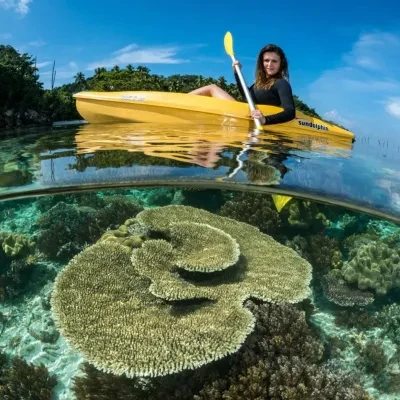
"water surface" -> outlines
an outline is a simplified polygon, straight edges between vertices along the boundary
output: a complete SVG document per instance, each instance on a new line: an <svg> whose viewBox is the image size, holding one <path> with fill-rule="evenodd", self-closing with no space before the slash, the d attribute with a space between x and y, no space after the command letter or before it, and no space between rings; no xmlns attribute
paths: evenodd
<svg viewBox="0 0 400 400"><path fill-rule="evenodd" d="M396 144L360 137L354 142L327 135L292 135L267 132L258 133L206 126L185 127L150 124L88 125L50 129L2 138L0 146L0 390L8 398L35 400L223 400L342 399L361 400L395 400L400 398L400 177L399 169L400 149ZM279 209L276 194L290 195L283 208Z"/></svg>
<svg viewBox="0 0 400 400"><path fill-rule="evenodd" d="M398 213L400 209L400 177L397 166L400 161L400 145L362 137L354 142L322 133L318 135L291 135L268 132L257 133L209 126L162 126L155 124L88 125L75 128L45 130L23 137L3 139L1 156L3 163L0 179L1 190L0 198L53 192L118 186L179 185L188 185L258 191L271 191L287 194L294 192L298 195L358 208L376 213L398 221Z"/></svg>

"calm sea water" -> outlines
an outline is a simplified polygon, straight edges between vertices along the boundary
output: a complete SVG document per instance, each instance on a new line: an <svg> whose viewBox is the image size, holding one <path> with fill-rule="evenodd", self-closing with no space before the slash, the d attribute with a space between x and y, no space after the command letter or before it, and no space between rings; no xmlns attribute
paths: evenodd
<svg viewBox="0 0 400 400"><path fill-rule="evenodd" d="M264 132L259 134L203 126L187 127L150 124L123 124L119 125L91 125L35 131L1 138L0 149L0 390L6 399L269 399L400 399L400 390L400 162L400 144L363 137L353 142L324 135L292 135Z"/></svg>

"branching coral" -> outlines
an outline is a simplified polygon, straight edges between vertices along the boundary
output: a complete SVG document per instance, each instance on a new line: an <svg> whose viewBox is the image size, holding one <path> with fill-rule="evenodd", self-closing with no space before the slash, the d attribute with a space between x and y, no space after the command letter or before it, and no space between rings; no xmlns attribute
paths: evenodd
<svg viewBox="0 0 400 400"><path fill-rule="evenodd" d="M127 219L134 216L144 208L137 202L130 199L125 196L121 195L113 195L104 198L105 207L99 209L96 213L95 219L98 225L103 231L110 227L117 226L122 223Z"/></svg>
<svg viewBox="0 0 400 400"><path fill-rule="evenodd" d="M95 210L82 210L71 204L59 202L48 211L40 216L37 221L39 229L37 240L39 250L51 258L67 258L79 252L84 247L85 243L90 243L97 239L100 235L100 230L95 223L94 218Z"/></svg>
<svg viewBox="0 0 400 400"><path fill-rule="evenodd" d="M289 225L294 228L307 229L310 231L315 231L317 232L322 230L328 226L329 222L325 215L320 211L320 209L316 203L309 201L302 201L294 199L291 202L288 208L288 216L287 220Z"/></svg>
<svg viewBox="0 0 400 400"><path fill-rule="evenodd" d="M280 244L254 227L195 208L183 206L169 206L161 208L144 210L137 215L137 220L158 238L144 241L142 247L133 251L115 242L101 241L78 254L58 276L52 298L53 311L62 334L95 365L102 370L129 376L158 376L198 367L237 351L254 328L255 318L242 304L249 297L277 303L294 303L306 298L310 293L311 265L292 250ZM211 240L216 234L219 239L215 243Z"/></svg>
<svg viewBox="0 0 400 400"><path fill-rule="evenodd" d="M358 360L358 364L364 367L367 373L371 373L376 374L382 372L388 363L388 358L383 349L381 342L377 342L370 340L366 344L360 353Z"/></svg>
<svg viewBox="0 0 400 400"><path fill-rule="evenodd" d="M275 208L271 196L263 194L239 193L235 195L234 199L226 202L221 208L221 215L227 217L258 227L263 232L269 234L274 234L279 228L281 223L279 214Z"/></svg>
<svg viewBox="0 0 400 400"><path fill-rule="evenodd" d="M338 240L335 238L331 238L324 234L319 233L319 234L310 236L310 251L312 258L312 263L314 267L318 267L318 269L322 271L327 272L332 268L339 268L343 265L342 259L342 255L340 251Z"/></svg>
<svg viewBox="0 0 400 400"><path fill-rule="evenodd" d="M50 376L46 367L42 364L38 366L31 364L29 364L24 360L18 357L13 358L11 367L7 368L5 364L6 359L1 354L0 369L0 391L1 399L8 400L15 400L19 399L30 400L50 400L53 398L52 393L52 388L56 385L57 381L55 376Z"/></svg>
<svg viewBox="0 0 400 400"><path fill-rule="evenodd" d="M121 224L127 219L136 215L142 208L137 202L130 200L123 196L112 196L106 197L104 201L104 207L97 209L86 206L78 206L60 201L48 211L40 216L37 223L40 229L37 240L39 248L45 255L57 259L70 258L78 253L88 244L94 243L108 228L112 228Z"/></svg>
<svg viewBox="0 0 400 400"><path fill-rule="evenodd" d="M384 335L391 339L397 346L400 346L400 304L394 303L389 305L385 305L382 310L379 314L378 318L379 324L383 329Z"/></svg>
<svg viewBox="0 0 400 400"><path fill-rule="evenodd" d="M32 267L38 258L38 255L34 253L36 248L36 244L28 235L15 233L2 232L0 235L0 242L2 249L0 249L0 300L3 300L17 296L24 287L32 271Z"/></svg>
<svg viewBox="0 0 400 400"><path fill-rule="evenodd" d="M353 328L360 330L366 330L374 328L379 326L378 319L378 313L367 312L365 309L356 309L354 310L350 309L345 310L340 310L335 313L335 324L340 327Z"/></svg>

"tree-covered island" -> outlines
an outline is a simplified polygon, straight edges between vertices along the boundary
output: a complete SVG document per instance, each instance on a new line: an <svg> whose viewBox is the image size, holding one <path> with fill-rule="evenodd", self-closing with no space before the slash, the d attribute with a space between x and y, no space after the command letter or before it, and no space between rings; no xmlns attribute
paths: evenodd
<svg viewBox="0 0 400 400"><path fill-rule="evenodd" d="M215 83L239 100L244 101L235 83L228 83L223 76L216 79L199 75L173 75L167 76L152 74L149 68L142 66L135 67L131 65L121 68L117 65L109 70L102 68L97 68L92 77L86 78L82 72L77 73L74 78L74 82L50 89L44 89L43 84L40 80L34 57L27 53L20 53L13 47L9 45L0 45L0 130L32 125L48 125L56 121L82 119L76 109L73 94L83 90L106 91L147 90L187 92L204 85ZM297 109L309 115L322 119L315 111L294 95Z"/></svg>

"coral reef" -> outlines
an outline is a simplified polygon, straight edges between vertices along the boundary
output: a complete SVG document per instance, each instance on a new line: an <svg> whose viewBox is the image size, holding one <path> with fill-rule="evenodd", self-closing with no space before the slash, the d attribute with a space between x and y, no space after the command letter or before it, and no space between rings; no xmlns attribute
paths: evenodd
<svg viewBox="0 0 400 400"><path fill-rule="evenodd" d="M59 202L38 218L37 223L40 230L37 235L37 241L39 249L47 256L53 259L69 259L74 255L78 254L85 246L96 242L107 229L117 227L127 219L135 216L142 208L140 204L121 195L107 196L102 202L103 206L97 209L84 205L79 205L67 203L63 201ZM78 198L81 202L88 198ZM97 200L93 205L100 204Z"/></svg>
<svg viewBox="0 0 400 400"><path fill-rule="evenodd" d="M337 270L333 270L331 273L327 274L322 277L322 285L324 293L327 299L338 305L343 306L365 306L374 302L374 295L370 292L363 291L352 288L345 284L341 278L341 273Z"/></svg>
<svg viewBox="0 0 400 400"><path fill-rule="evenodd" d="M154 189L150 191L146 197L146 200L147 206L164 206L170 204L174 202L174 197L177 192L178 191L173 189L167 188L162 188L158 189Z"/></svg>
<svg viewBox="0 0 400 400"><path fill-rule="evenodd" d="M313 260L309 252L309 244L306 238L300 235L296 235L290 240L286 238L287 239L283 242L286 246L291 248L297 252L300 256L309 261Z"/></svg>
<svg viewBox="0 0 400 400"><path fill-rule="evenodd" d="M383 306L381 311L378 316L378 320L381 327L383 328L385 336L391 339L398 346L400 346L400 305L395 303L393 304Z"/></svg>
<svg viewBox="0 0 400 400"><path fill-rule="evenodd" d="M326 214L330 221L330 223L327 229L327 233L331 236L335 237L341 240L353 235L358 234L362 234L366 232L370 221L371 217L365 214L360 214L355 212L349 211L344 212L344 210L340 208L333 207L328 209Z"/></svg>
<svg viewBox="0 0 400 400"><path fill-rule="evenodd" d="M369 288L374 289L378 295L385 295L392 287L400 287L400 249L391 249L384 243L378 242L360 245L350 251L349 261L344 264L341 270L343 278L350 283L356 283L359 289L363 290Z"/></svg>
<svg viewBox="0 0 400 400"><path fill-rule="evenodd" d="M184 205L207 210L207 211L215 213L219 211L221 207L227 200L228 193L224 191L213 189L184 188L183 188L176 191L173 200L171 204L177 204Z"/></svg>
<svg viewBox="0 0 400 400"><path fill-rule="evenodd" d="M35 252L36 248L36 244L28 235L15 233L1 232L0 237L1 248L0 251L0 300L6 300L15 297L24 291L36 264L41 256Z"/></svg>
<svg viewBox="0 0 400 400"><path fill-rule="evenodd" d="M353 234L343 239L343 248L345 251L345 256L348 258L351 250L360 247L361 245L368 244L380 241L380 237L377 234L373 233L362 233L360 234Z"/></svg>
<svg viewBox="0 0 400 400"><path fill-rule="evenodd" d="M27 235L23 234L12 233L4 232L0 232L0 242L3 250L6 255L13 258L19 257L23 257L33 253L35 249L36 243L30 239Z"/></svg>
<svg viewBox="0 0 400 400"><path fill-rule="evenodd" d="M333 268L340 268L343 263L343 256L340 250L339 241L335 238L331 238L324 234L321 233L311 236L309 240L310 244L310 253L312 257L312 265L317 268L321 271L326 273Z"/></svg>
<svg viewBox="0 0 400 400"><path fill-rule="evenodd" d="M384 351L381 343L375 341L369 340L366 344L362 349L359 357L357 361L366 371L368 373L377 374L383 371L388 363L388 358Z"/></svg>
<svg viewBox="0 0 400 400"><path fill-rule="evenodd" d="M292 199L288 208L287 224L291 227L297 229L306 229L310 232L319 232L325 229L329 225L329 221L321 210L324 207L318 206L315 202L307 201L303 201L295 199Z"/></svg>
<svg viewBox="0 0 400 400"><path fill-rule="evenodd" d="M100 237L99 241L108 241L117 242L129 250L135 248L141 247L144 241L148 239L148 229L140 225L135 218L130 218L125 221L118 229L114 230L108 230Z"/></svg>
<svg viewBox="0 0 400 400"><path fill-rule="evenodd" d="M0 204L0 346L9 357L20 356L10 361L0 354L0 398L39 400L72 398L71 385L78 400L307 400L370 400L364 390L378 400L397 400L400 390L400 289L398 272L400 253L400 227L365 215L294 199L278 214L270 195L220 191L175 188L171 189L109 190L102 192L60 195ZM268 173L269 169L256 165L255 173ZM180 204L184 206L152 208L164 204ZM83 357L86 361L81 374L77 371ZM50 374L56 374L58 381L56 387ZM192 209L187 205L195 205L203 210ZM53 292L53 279L59 274ZM356 281L346 280L357 274ZM210 216L205 210L218 214Z"/></svg>
<svg viewBox="0 0 400 400"><path fill-rule="evenodd" d="M319 338L307 324L304 312L292 305L258 304L252 301L246 301L245 305L256 318L256 324L254 329L238 352L222 359L203 366L193 371L185 371L169 376L143 379L118 376L96 370L92 365L84 363L83 376L76 377L72 388L77 400L100 400L104 399L123 400L261 400L267 399L278 400L334 400L338 399L355 400L371 400L370 396L360 387L356 379L350 375L346 376L330 368L323 363L324 349Z"/></svg>
<svg viewBox="0 0 400 400"><path fill-rule="evenodd" d="M10 367L7 367L7 358L4 354L0 354L0 391L1 399L8 400L52 400L52 390L57 382L56 376L50 376L45 366L41 364L38 366L32 364L28 364L26 361L19 357L12 358Z"/></svg>
<svg viewBox="0 0 400 400"><path fill-rule="evenodd" d="M160 376L203 365L237 351L254 328L255 317L243 307L243 302L250 297L276 303L294 303L305 299L310 293L311 265L292 250L282 245L252 226L188 206L167 206L142 211L136 217L140 224L148 228L154 237L144 242L141 248L132 250L113 241L101 241L87 248L71 260L68 266L58 275L52 297L52 309L62 335L92 363L103 371L130 376ZM212 237L221 238L213 242Z"/></svg>
<svg viewBox="0 0 400 400"><path fill-rule="evenodd" d="M95 220L102 232L109 228L117 227L121 224L126 220L135 216L139 212L144 209L137 201L130 199L123 195L117 194L116 195L108 196L104 198L104 207L98 208L95 216Z"/></svg>
<svg viewBox="0 0 400 400"><path fill-rule="evenodd" d="M368 312L364 309L349 309L345 310L340 310L335 313L335 321L336 325L348 328L355 328L359 330L366 330L371 329L377 327L379 323L378 318L378 313L374 312L375 313Z"/></svg>
<svg viewBox="0 0 400 400"><path fill-rule="evenodd" d="M238 221L244 222L257 227L263 232L271 235L277 232L280 226L280 216L276 210L270 195L262 194L237 193L232 200L227 201L221 208L220 215L234 219Z"/></svg>

